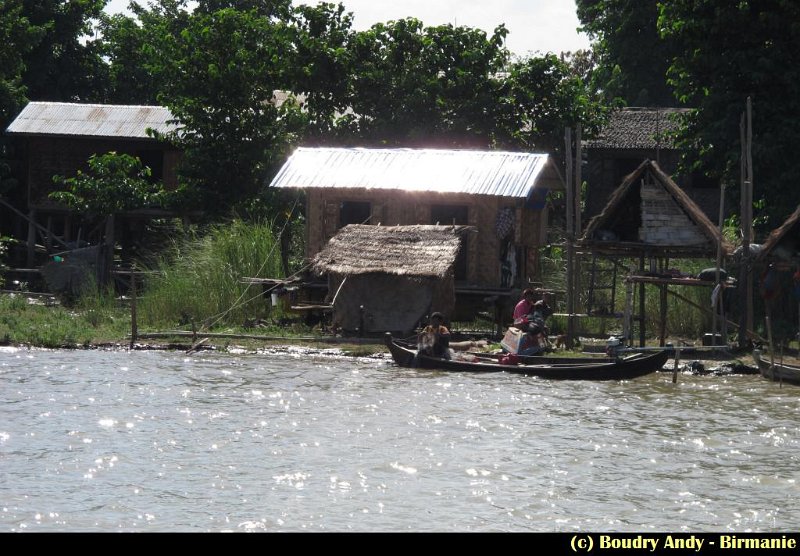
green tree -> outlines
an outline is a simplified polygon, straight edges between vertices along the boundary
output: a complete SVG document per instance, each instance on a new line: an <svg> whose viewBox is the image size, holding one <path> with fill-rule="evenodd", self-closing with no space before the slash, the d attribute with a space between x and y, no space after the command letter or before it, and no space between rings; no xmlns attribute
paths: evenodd
<svg viewBox="0 0 800 556"><path fill-rule="evenodd" d="M56 183L65 186L65 190L49 193L51 198L75 210L99 216L106 216L130 210L146 207L158 207L164 204L166 194L161 185L150 181L150 168L143 166L139 158L124 154L109 152L101 155L92 155L88 161L89 168L87 172L80 171L73 177L67 178L60 176L53 177Z"/></svg>
<svg viewBox="0 0 800 556"><path fill-rule="evenodd" d="M165 138L185 150L181 176L196 193L199 205L212 213L223 212L237 202L246 201L260 190L296 121L291 106L279 106L272 100L276 91L287 89L286 69L291 60L287 58L291 37L285 22L259 14L257 10L247 11L226 8L210 13L196 12L190 16L185 27L178 35L164 34L154 47L161 55L150 59L148 70L162 77L163 87L158 99L171 110L182 127Z"/></svg>
<svg viewBox="0 0 800 556"><path fill-rule="evenodd" d="M661 4L659 27L680 48L669 71L670 79L681 101L696 108L681 139L688 152L698 155L689 161L698 169L731 184L738 184L741 143L739 130L740 118L749 95L753 100L753 132L754 198L763 208L760 216L768 218L770 228L782 222L800 203L800 189L795 185L800 171L800 159L794 154L800 141L800 129L791 123L800 120L800 30L800 4L791 0L742 0L734 3L723 0L675 0ZM738 195L738 187L730 187L731 194Z"/></svg>
<svg viewBox="0 0 800 556"><path fill-rule="evenodd" d="M22 0L25 16L30 24L42 30L39 40L25 56L25 68L23 72L23 82L27 89L27 97L34 100L67 101L95 101L103 99L107 81L106 66L101 57L98 40L93 39L94 23L100 16L108 0Z"/></svg>
<svg viewBox="0 0 800 556"><path fill-rule="evenodd" d="M659 34L658 21L660 0L577 0L577 14L582 24L582 28L592 39L598 63L594 73L595 86L604 91L607 101L611 102L618 96L629 106L678 106L677 102L667 82L666 74L677 47L670 37L663 37Z"/></svg>
<svg viewBox="0 0 800 556"><path fill-rule="evenodd" d="M562 153L565 127L574 127L580 123L587 135L596 131L603 120L606 110L598 97L569 64L552 53L541 57L532 57L512 63L506 76L503 98L504 117L503 124L510 144L518 148L555 153Z"/></svg>
<svg viewBox="0 0 800 556"><path fill-rule="evenodd" d="M298 95L297 102L302 101L302 116L304 120L304 138L306 143L319 143L334 142L353 131L349 124L351 119L346 114L349 107L353 73L352 58L350 47L355 34L352 28L352 13L346 12L343 4L323 3L313 6L302 5L295 8L291 21L293 59L288 68L291 92Z"/></svg>
<svg viewBox="0 0 800 556"><path fill-rule="evenodd" d="M508 52L503 45L507 30L500 25L489 38L482 30L446 25L425 28L420 20L410 18L386 23L378 23L366 31L357 33L352 42L353 70L352 96L350 100L352 124L360 140L372 144L389 146L404 145L455 147L460 146L488 147L494 143L495 120L501 83L500 75L508 60Z"/></svg>
<svg viewBox="0 0 800 556"><path fill-rule="evenodd" d="M0 6L0 44L5 45L0 50L0 124L4 129L11 120L17 113L26 100L22 75L25 70L25 57L40 39L43 33L43 28L33 26L25 14L23 0L5 0Z"/></svg>

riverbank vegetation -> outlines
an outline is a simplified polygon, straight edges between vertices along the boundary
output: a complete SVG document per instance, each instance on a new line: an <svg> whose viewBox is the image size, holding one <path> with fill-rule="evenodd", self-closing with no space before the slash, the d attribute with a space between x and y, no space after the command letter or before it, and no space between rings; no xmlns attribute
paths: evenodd
<svg viewBox="0 0 800 556"><path fill-rule="evenodd" d="M131 4L129 12L111 15L103 12L107 0L52 2L6 0L0 10L0 39L8 46L0 55L0 129L5 129L28 100L167 106L181 123L179 131L157 137L183 152L178 193L165 200L155 193L136 203L144 207L158 200L168 209L203 211L200 227L151 239L148 252L127 253L125 262L151 272L139 294L139 319L144 330L166 328L236 330L254 322L271 333L283 315L243 281L245 277L280 277L287 273L276 242L288 211L292 242L301 236L302 214L265 186L296 145L474 148L548 152L563 163L563 128L581 124L586 139L602 126L609 111L621 105L688 107L677 139L688 148L683 170L728 185L729 207L738 205L739 121L746 97L752 96L756 122L753 135L755 221L761 234L778 224L800 203L800 189L792 185L800 170L800 157L794 156L798 131L784 122L800 119L800 79L795 79L800 4L786 0L762 2L623 0L578 0L577 15L592 41L592 51L515 57L504 47L508 31L502 24L491 32L458 25L428 26L414 18L385 22L357 32L343 4L296 5L288 0L237 2L165 0ZM112 294L99 293L56 308L27 302L18 294L2 297L0 341L50 346L120 339L130 328L129 307ZM669 297L668 331L694 338L708 328L708 317L686 302ZM0 137L0 195L20 199L21 157L8 137ZM647 335L654 335L659 305L658 292L648 288L645 310ZM563 278L559 252L542 269L542 282L557 286ZM710 306L705 288L675 290L700 307ZM612 320L586 320L589 326L613 333ZM714 262L680 263L683 272L693 272ZM624 292L618 291L617 312L624 306ZM118 210L113 198L103 212ZM0 237L0 273L3 265L3 241ZM294 334L310 333L294 323ZM300 259L296 248L287 259Z"/></svg>
<svg viewBox="0 0 800 556"><path fill-rule="evenodd" d="M280 245L273 231L272 223L263 221L249 222L235 220L229 224L212 226L201 233L193 229L183 237L174 240L171 246L160 253L148 268L151 272L138 302L140 324L152 328L171 328L193 324L197 327L243 325L247 320L256 321L266 316L281 317L280 308L271 308L268 297L263 296L261 286L246 283L244 278L283 278Z"/></svg>

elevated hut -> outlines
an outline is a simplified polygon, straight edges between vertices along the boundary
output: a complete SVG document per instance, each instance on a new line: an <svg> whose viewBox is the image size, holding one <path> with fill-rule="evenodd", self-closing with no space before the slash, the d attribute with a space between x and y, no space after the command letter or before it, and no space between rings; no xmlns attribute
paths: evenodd
<svg viewBox="0 0 800 556"><path fill-rule="evenodd" d="M395 226L444 224L473 227L477 232L464 239L454 266L454 278L460 291L471 289L481 296L492 295L526 284L536 275L538 249L545 240L547 217L545 197L548 191L564 189L563 180L551 158L545 154L483 151L420 149L297 148L271 183L272 187L303 189L306 196L306 257L312 259L340 229L350 224L365 224Z"/></svg>
<svg viewBox="0 0 800 556"><path fill-rule="evenodd" d="M787 219L781 226L772 231L763 244L757 260L762 264L779 263L783 266L800 266L800 205Z"/></svg>
<svg viewBox="0 0 800 556"><path fill-rule="evenodd" d="M714 280L702 280L688 276L676 269L669 268L670 258L715 258L718 254L723 257L731 253L732 248L705 214L679 186L653 160L644 160L632 173L628 175L613 193L602 211L590 221L578 245L584 254L591 256L587 314L591 314L605 290L611 290L611 295L604 300L612 307L601 309L601 313L617 316L614 306L617 272L620 259L639 259L639 272L626 278L629 287L636 283L640 284L638 317L640 334L640 344L644 346L644 289L646 284L658 287L661 293L660 334L662 346L666 335L666 302L669 285L697 286L715 286ZM625 314L625 335L631 330L629 320L633 309L630 289ZM610 282L599 277L613 274ZM602 261L611 261L611 265L603 266Z"/></svg>
<svg viewBox="0 0 800 556"><path fill-rule="evenodd" d="M688 109L659 107L626 107L611 114L608 123L595 138L584 140L584 148L588 165L585 175L588 183L585 215L587 220L599 214L603 209L609 197L624 179L638 167L643 159L655 160L658 164L708 217L715 219L718 208L719 184L706 178L700 173L684 175L678 173L680 160L682 153L674 138L683 116L688 113Z"/></svg>
<svg viewBox="0 0 800 556"><path fill-rule="evenodd" d="M350 224L340 229L322 250L313 258L313 271L328 276L333 312L333 321L344 330L368 333L394 331L408 334L424 316L436 310L450 316L455 305L454 267L463 236L469 228L462 226L420 225L402 226L375 226Z"/></svg>
<svg viewBox="0 0 800 556"><path fill-rule="evenodd" d="M589 222L580 243L583 248L599 252L648 258L689 257L716 257L718 245L722 246L724 255L731 253L731 246L721 235L719 230L683 190L653 160L644 160L632 173L628 175L612 194L603 210Z"/></svg>
<svg viewBox="0 0 800 556"><path fill-rule="evenodd" d="M15 173L19 178L20 186L9 194L10 203L0 208L0 219L7 228L1 231L28 240L26 263L29 268L35 264L35 248L38 233L46 247L59 240L58 250L89 240L94 241L98 237L86 237L95 224L86 221L76 212L50 199L48 194L62 187L53 183L53 176L73 177L78 170L87 171L90 156L113 151L138 157L151 171L150 179L155 183L159 182L169 189L177 187L177 167L182 155L178 149L149 135L150 129L163 133L176 129L175 118L166 107L52 102L30 102L5 130L15 144ZM143 209L120 215L122 239L133 239L141 231L143 222L151 218L166 216L164 211Z"/></svg>

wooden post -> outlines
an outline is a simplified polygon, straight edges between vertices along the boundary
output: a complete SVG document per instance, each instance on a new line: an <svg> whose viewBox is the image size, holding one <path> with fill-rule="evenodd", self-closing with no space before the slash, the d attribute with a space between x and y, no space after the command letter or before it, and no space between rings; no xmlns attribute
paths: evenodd
<svg viewBox="0 0 800 556"><path fill-rule="evenodd" d="M629 281L626 281L626 288L625 309L623 323L623 336L626 346L633 346L632 322L633 300L633 283Z"/></svg>
<svg viewBox="0 0 800 556"><path fill-rule="evenodd" d="M581 163L582 165L581 124L576 125L575 142L576 149L575 160L575 169L574 167L575 181L574 208L574 227L576 240L580 238L582 230L581 211L582 172Z"/></svg>
<svg viewBox="0 0 800 556"><path fill-rule="evenodd" d="M660 316L659 346L664 347L666 343L666 334L667 328L666 324L667 318L667 284L660 284Z"/></svg>
<svg viewBox="0 0 800 556"><path fill-rule="evenodd" d="M105 228L105 237L103 242L104 252L101 265L100 274L98 277L98 283L104 286L110 283L111 272L113 267L115 239L114 235L115 221L115 216L112 214L107 216Z"/></svg>
<svg viewBox="0 0 800 556"><path fill-rule="evenodd" d="M674 366L672 380L673 383L677 383L677 379L680 362L680 348L675 346L675 353Z"/></svg>
<svg viewBox="0 0 800 556"><path fill-rule="evenodd" d="M582 135L581 125L577 124L575 132L575 152L574 175L574 186L573 201L574 205L573 222L573 236L576 243L580 240L582 229L581 211L582 159L582 152L581 139ZM573 309L580 308L582 313L581 294L584 290L582 286L581 273L581 256L575 251L573 266L573 279L572 286L574 294L573 299ZM573 324L573 331L576 325Z"/></svg>
<svg viewBox="0 0 800 556"><path fill-rule="evenodd" d="M739 275L740 305L742 309L738 338L739 348L745 348L747 344L746 330L752 330L752 292L750 243L752 239L752 155L751 151L752 131L752 107L751 98L747 97L747 113L742 115L740 122L741 158L741 188L740 227L742 238L742 249L743 257Z"/></svg>
<svg viewBox="0 0 800 556"><path fill-rule="evenodd" d="M774 381L775 364L774 366L774 352L772 336L771 322L769 306L769 301L768 301L765 309L767 314L766 314L765 318L767 330L769 347L770 349L770 367L771 377Z"/></svg>
<svg viewBox="0 0 800 556"><path fill-rule="evenodd" d="M719 236L717 243L717 253L716 260L715 281L716 285L720 283L720 272L722 257L722 246L724 219L724 203L725 185L723 181L720 184L720 194L718 220ZM718 311L715 310L713 314L712 329L712 334L716 334L718 329ZM725 330L724 335L725 341L727 344L727 327L725 323L725 314L723 309L722 316L721 330Z"/></svg>
<svg viewBox="0 0 800 556"><path fill-rule="evenodd" d="M749 254L749 244L753 242L753 194L754 180L752 156L752 99L748 95L747 102L747 123L746 146L747 174L747 180L748 218L747 223L748 245L748 256ZM754 328L753 317L753 294L752 265L748 263L747 268L747 306L746 310L747 322L746 320L747 330L751 330Z"/></svg>
<svg viewBox="0 0 800 556"><path fill-rule="evenodd" d="M31 209L29 213L28 222L27 252L27 268L34 268L35 264L35 254L36 232L36 226L35 219L36 213L34 209Z"/></svg>
<svg viewBox="0 0 800 556"><path fill-rule="evenodd" d="M575 292L573 288L574 282L574 225L573 214L574 210L573 187L572 146L571 128L565 128L566 188L566 237L567 257L566 280L567 326L567 348L571 349L574 344L575 332L575 324L574 320L575 306L574 300Z"/></svg>
<svg viewBox="0 0 800 556"><path fill-rule="evenodd" d="M645 347L645 283L640 281L639 288L639 335L640 347ZM643 275L645 268L645 258L643 253L640 258L640 271Z"/></svg>
<svg viewBox="0 0 800 556"><path fill-rule="evenodd" d="M132 264L131 271L131 279L130 283L131 295L131 332L130 349L133 349L136 341L138 332L137 319L137 298L136 275L135 266Z"/></svg>
<svg viewBox="0 0 800 556"><path fill-rule="evenodd" d="M52 251L52 233L53 219L52 215L47 215L47 222L45 238L45 247L48 254Z"/></svg>

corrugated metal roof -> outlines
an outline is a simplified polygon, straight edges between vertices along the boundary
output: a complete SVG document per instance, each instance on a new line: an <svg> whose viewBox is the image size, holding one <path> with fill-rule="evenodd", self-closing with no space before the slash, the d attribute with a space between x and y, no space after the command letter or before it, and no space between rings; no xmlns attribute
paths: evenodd
<svg viewBox="0 0 800 556"><path fill-rule="evenodd" d="M157 106L147 106L84 104L52 102L30 102L5 131L10 134L106 137L148 138L146 131L149 127L163 133L176 129L177 125L166 123L174 118L168 108Z"/></svg>
<svg viewBox="0 0 800 556"><path fill-rule="evenodd" d="M392 189L411 191L433 191L447 193L463 193L525 198L536 185L552 188L563 188L563 183L547 154L516 153L512 152L421 149L309 148L298 148L288 160L273 180L271 186L281 188L347 188Z"/></svg>

